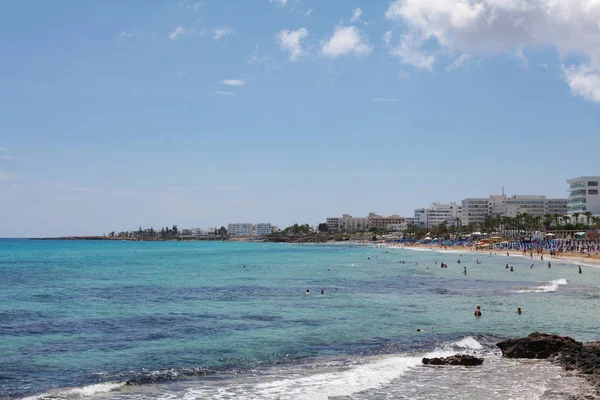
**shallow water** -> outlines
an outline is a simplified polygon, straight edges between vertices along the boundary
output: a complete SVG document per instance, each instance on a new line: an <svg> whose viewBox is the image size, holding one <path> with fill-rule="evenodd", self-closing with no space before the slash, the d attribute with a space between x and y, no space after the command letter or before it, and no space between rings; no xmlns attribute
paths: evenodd
<svg viewBox="0 0 600 400"><path fill-rule="evenodd" d="M562 389L584 387L576 378L567 378L559 368L547 363L526 363L501 359L493 344L502 338L527 335L535 330L570 335L579 340L597 340L600 290L600 269L586 266L580 276L575 265L554 260L550 270L545 262L526 258L336 245L331 246L252 243L212 243L60 242L0 240L0 397L20 397L51 392L57 397L142 398L346 398L481 398L475 395L489 388L489 398L560 398ZM486 353L486 361L480 369L443 369L420 366L420 358L427 353L451 354L462 349ZM476 304L482 305L483 316L477 320L472 313ZM513 273L503 268L507 262L515 268ZM416 328L434 328L431 332L416 332ZM516 307L523 307L523 315L515 315ZM122 386L127 379L137 385ZM450 265L441 270L440 261ZM465 349L457 344L466 339Z"/></svg>

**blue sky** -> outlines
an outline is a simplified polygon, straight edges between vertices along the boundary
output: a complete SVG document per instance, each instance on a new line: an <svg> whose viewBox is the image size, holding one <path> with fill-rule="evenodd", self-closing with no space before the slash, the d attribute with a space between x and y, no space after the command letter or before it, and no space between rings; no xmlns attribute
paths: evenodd
<svg viewBox="0 0 600 400"><path fill-rule="evenodd" d="M0 72L0 237L98 234L147 226L207 227L232 222L315 223L344 212L362 216L370 212L411 216L414 208L500 192L502 185L509 194L540 194L564 198L567 177L599 174L600 116L600 4L591 0L574 0L558 4L551 0L326 0L285 0L120 1L99 2L63 1L55 2L9 1L1 2Z"/></svg>

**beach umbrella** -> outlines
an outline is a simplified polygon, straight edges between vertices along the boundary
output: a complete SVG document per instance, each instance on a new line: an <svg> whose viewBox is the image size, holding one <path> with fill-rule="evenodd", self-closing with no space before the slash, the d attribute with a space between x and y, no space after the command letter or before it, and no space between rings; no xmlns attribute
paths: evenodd
<svg viewBox="0 0 600 400"><path fill-rule="evenodd" d="M551 233L547 233L546 236L555 236L555 234Z"/></svg>

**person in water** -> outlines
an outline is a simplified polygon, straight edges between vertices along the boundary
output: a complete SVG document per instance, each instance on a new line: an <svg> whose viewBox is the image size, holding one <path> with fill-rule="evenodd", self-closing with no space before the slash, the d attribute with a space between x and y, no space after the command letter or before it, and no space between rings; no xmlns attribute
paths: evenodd
<svg viewBox="0 0 600 400"><path fill-rule="evenodd" d="M513 272L514 270L512 266L510 268L510 272Z"/></svg>
<svg viewBox="0 0 600 400"><path fill-rule="evenodd" d="M459 260L458 258L457 263L460 264L461 262L460 258Z"/></svg>
<svg viewBox="0 0 600 400"><path fill-rule="evenodd" d="M465 266L464 269L463 273L466 275L467 275L467 269Z"/></svg>
<svg viewBox="0 0 600 400"><path fill-rule="evenodd" d="M578 273L581 274L582 274L582 271L581 266L578 266Z"/></svg>
<svg viewBox="0 0 600 400"><path fill-rule="evenodd" d="M321 290L321 294L324 294L324 290L322 288Z"/></svg>
<svg viewBox="0 0 600 400"><path fill-rule="evenodd" d="M509 269L509 265L507 264L506 263L505 269Z"/></svg>
<svg viewBox="0 0 600 400"><path fill-rule="evenodd" d="M307 289L305 293L305 295L310 295L311 294L309 289Z"/></svg>
<svg viewBox="0 0 600 400"><path fill-rule="evenodd" d="M548 261L548 268L551 268L551 263L552 262Z"/></svg>
<svg viewBox="0 0 600 400"><path fill-rule="evenodd" d="M518 307L516 313L520 315L522 314L522 311L520 307Z"/></svg>
<svg viewBox="0 0 600 400"><path fill-rule="evenodd" d="M480 305L477 305L476 310L475 308L474 314L477 318L478 317L482 315L481 310L481 309Z"/></svg>

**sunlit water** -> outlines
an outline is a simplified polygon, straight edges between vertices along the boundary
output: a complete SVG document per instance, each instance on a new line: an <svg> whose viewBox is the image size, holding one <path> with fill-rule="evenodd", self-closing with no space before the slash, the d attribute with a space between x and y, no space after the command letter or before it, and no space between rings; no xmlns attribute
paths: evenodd
<svg viewBox="0 0 600 400"><path fill-rule="evenodd" d="M170 399L281 399L388 399L567 399L570 394L590 391L585 382L550 363L502 359L494 343L504 338L523 336L536 330L568 335L582 341L599 339L597 329L600 312L600 268L583 265L583 275L572 262L553 260L550 270L545 261L520 257L336 245L329 246L252 243L209 243L63 242L0 240L0 397L131 399L153 398ZM423 355L448 355L463 351L484 356L484 366L474 368L421 366ZM483 317L476 319L472 314L476 305L482 305ZM440 261L449 264L447 270L439 267ZM505 268L506 262L515 268L513 273ZM515 314L516 307L522 307L523 315Z"/></svg>

